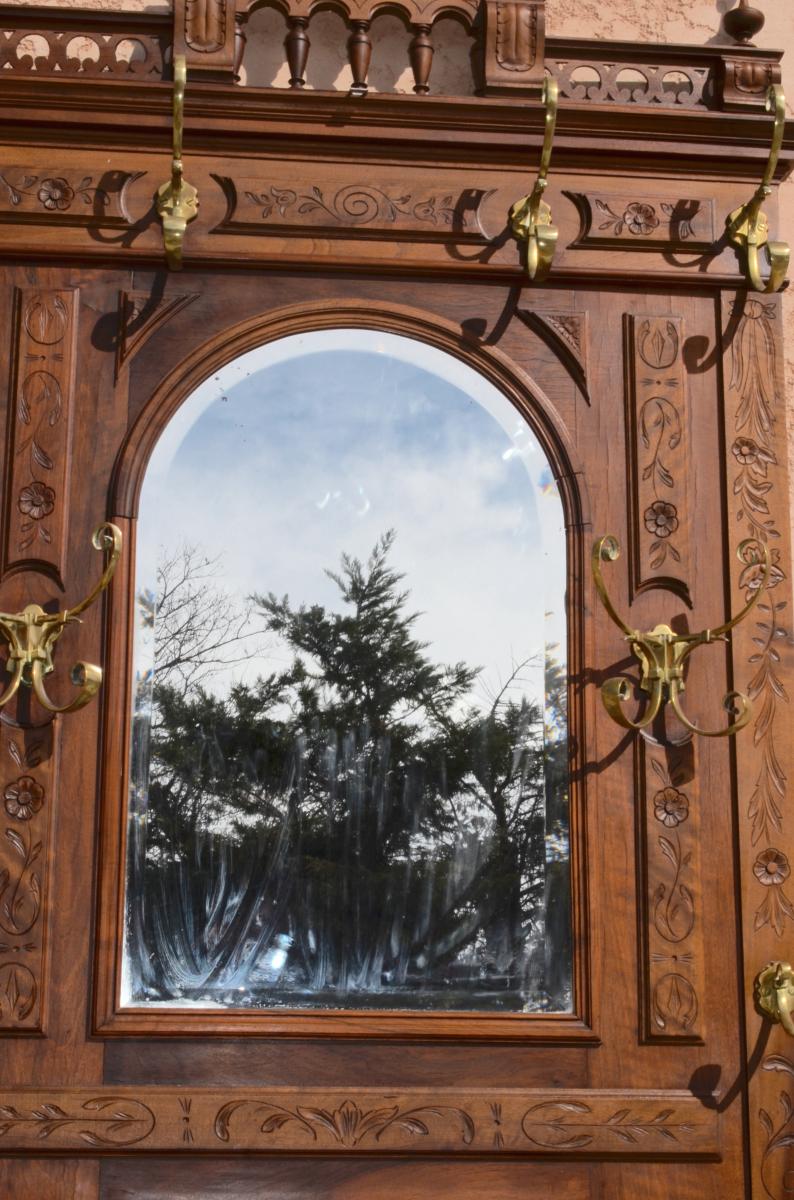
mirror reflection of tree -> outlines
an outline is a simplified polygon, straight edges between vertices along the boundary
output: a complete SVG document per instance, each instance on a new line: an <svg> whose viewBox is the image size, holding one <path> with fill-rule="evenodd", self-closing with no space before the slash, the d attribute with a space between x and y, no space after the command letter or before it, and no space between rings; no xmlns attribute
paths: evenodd
<svg viewBox="0 0 794 1200"><path fill-rule="evenodd" d="M214 565L190 548L163 561L156 596L141 595L138 602L152 628L156 664L151 678L141 682L133 736L148 744L148 777L134 781L129 930L133 999L221 1000L254 1005L505 1009L566 1007L569 948L549 963L544 939L546 912L564 932L568 925L566 683L561 665L547 657L545 703L526 695L531 660L520 661L486 705L475 695L480 671L467 663L437 664L416 634L409 589L390 562L394 533L382 536L365 563L343 554L339 572L327 572L339 590L339 611L258 594L242 610L215 584ZM265 663L276 645L282 667L249 683L216 686L249 654Z"/></svg>

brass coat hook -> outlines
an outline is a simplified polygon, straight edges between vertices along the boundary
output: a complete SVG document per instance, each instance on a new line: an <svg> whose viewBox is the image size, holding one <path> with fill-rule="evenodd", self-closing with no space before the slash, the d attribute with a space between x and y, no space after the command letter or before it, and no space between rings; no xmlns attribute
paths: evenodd
<svg viewBox="0 0 794 1200"><path fill-rule="evenodd" d="M771 149L761 184L747 204L729 214L726 222L728 241L746 252L746 275L749 286L756 292L771 293L779 291L784 284L790 257L790 248L787 243L768 241L768 219L762 207L771 193L771 186L783 140L785 128L785 96L781 86L776 84L770 87L766 99L766 111L775 115ZM770 273L766 281L762 278L758 252L764 247Z"/></svg>
<svg viewBox="0 0 794 1200"><path fill-rule="evenodd" d="M660 624L647 633L631 629L616 612L603 581L601 562L615 562L621 553L619 543L615 537L608 535L595 541L592 552L592 572L597 591L610 618L624 634L642 668L639 686L651 699L641 719L635 722L626 717L621 706L630 698L631 688L624 678L611 678L604 683L601 690L604 704L611 718L625 729L640 730L651 724L665 702L669 702L674 712L686 729L701 736L716 737L734 735L749 722L752 709L750 700L741 692L731 691L723 698L723 708L736 719L724 729L706 731L692 723L683 711L680 698L685 689L684 673L687 660L697 646L725 639L730 630L744 620L757 603L768 582L771 564L768 548L752 539L743 540L736 550L741 562L746 562L746 553L751 546L761 550L764 571L761 583L740 613L720 626L694 634L676 634L669 625Z"/></svg>
<svg viewBox="0 0 794 1200"><path fill-rule="evenodd" d="M786 1033L794 1038L794 970L788 962L780 961L772 961L757 976L755 982L755 997L758 1007L772 1022L781 1024Z"/></svg>
<svg viewBox="0 0 794 1200"><path fill-rule="evenodd" d="M545 107L544 137L540 167L532 192L514 204L510 211L510 221L512 232L518 241L526 243L527 268L530 280L541 283L548 275L552 264L559 230L553 225L550 207L543 199L546 187L556 124L558 104L558 84L552 77L545 77L541 99Z"/></svg>
<svg viewBox="0 0 794 1200"><path fill-rule="evenodd" d="M171 179L158 188L156 203L157 211L163 226L163 237L167 263L170 270L180 270L182 266L182 245L187 226L197 215L199 202L197 189L185 181L183 175L182 150L184 122L184 101L187 73L185 56L179 55L174 58L173 115L173 147Z"/></svg>
<svg viewBox="0 0 794 1200"><path fill-rule="evenodd" d="M52 655L54 646L67 623L79 621L79 616L111 582L121 553L122 533L113 523L104 523L95 530L92 539L94 547L109 554L103 575L88 596L73 608L49 615L38 604L28 604L21 613L13 614L0 613L0 634L9 644L6 669L12 679L0 697L0 709L14 697L21 685L30 687L41 705L52 713L72 712L86 705L96 695L102 680L102 670L93 664L78 662L72 669L71 680L81 690L72 701L62 706L55 705L47 696L43 678L54 670Z"/></svg>

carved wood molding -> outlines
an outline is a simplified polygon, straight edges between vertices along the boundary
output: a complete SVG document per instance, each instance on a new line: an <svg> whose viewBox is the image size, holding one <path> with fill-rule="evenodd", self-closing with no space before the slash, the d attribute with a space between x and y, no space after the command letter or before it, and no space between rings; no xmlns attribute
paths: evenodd
<svg viewBox="0 0 794 1200"><path fill-rule="evenodd" d="M110 1153L119 1150L226 1154L235 1151L285 1154L465 1154L494 1157L504 1155L641 1158L647 1160L718 1158L720 1149L718 1114L685 1091L495 1090L476 1093L445 1089L407 1091L403 1089L226 1089L101 1087L93 1088L7 1088L0 1090L0 1150L13 1152Z"/></svg>
<svg viewBox="0 0 794 1200"><path fill-rule="evenodd" d="M447 241L451 233L457 241L484 243L488 241L480 222L480 208L493 192L478 188L433 186L421 181L406 188L406 178L382 179L377 186L358 180L340 186L338 181L330 187L317 185L318 172L292 171L281 179L277 164L273 164L275 170L266 178L212 176L224 191L228 211L212 233L266 233L271 230L283 233L305 234L309 230L321 229L325 236L388 237L390 241L403 237L413 241Z"/></svg>
<svg viewBox="0 0 794 1200"><path fill-rule="evenodd" d="M684 336L682 318L675 316L639 316L624 314L627 419L626 423L629 500L628 507L631 598L648 589L665 588L680 596L691 607L692 602L686 572L691 559L689 552L689 494L692 469L687 389L682 353Z"/></svg>
<svg viewBox="0 0 794 1200"><path fill-rule="evenodd" d="M174 34L173 49L175 55L186 55L189 75L198 75L209 80L233 82L235 75L236 6L234 0L174 0Z"/></svg>
<svg viewBox="0 0 794 1200"><path fill-rule="evenodd" d="M769 546L772 574L751 619L737 627L730 636L735 684L751 697L754 709L750 727L736 742L744 950L748 1045L752 1047L761 1035L761 1020L753 1005L753 977L770 959L791 959L791 940L794 933L794 887L791 864L794 859L794 825L788 808L794 766L791 703L794 663L791 639L791 571L786 478L786 438L779 298L723 296L722 337L726 386L726 471L732 608L739 608L759 586L763 573L758 552L752 545L740 562L734 550L742 539L752 538ZM794 1076L788 1038L779 1025L769 1026L763 1070L751 1072L749 1086L754 1190L772 1200L782 1200L790 1194L793 1094L788 1077Z"/></svg>
<svg viewBox="0 0 794 1200"><path fill-rule="evenodd" d="M0 1029L5 1034L39 1034L44 1031L45 1001L47 874L51 822L57 781L56 756L59 729L52 723L30 731L5 722L0 725L0 814L2 820L0 842Z"/></svg>
<svg viewBox="0 0 794 1200"><path fill-rule="evenodd" d="M554 350L569 372L588 403L590 403L587 375L588 355L588 312L577 312L561 311L557 312L541 311L519 308L516 313L531 328L535 329Z"/></svg>
<svg viewBox="0 0 794 1200"><path fill-rule="evenodd" d="M539 90L545 76L544 44L545 40L545 0L485 0L482 9L484 23L483 88L486 95L519 90Z"/></svg>
<svg viewBox="0 0 794 1200"><path fill-rule="evenodd" d="M33 287L17 290L14 400L8 448L5 494L6 521L3 542L3 575L15 569L32 568L42 570L62 586L69 495L67 473L71 434L79 292L75 289L42 289Z"/></svg>
<svg viewBox="0 0 794 1200"><path fill-rule="evenodd" d="M704 955L701 905L702 883L700 864L700 800L691 742L663 749L638 738L635 747L637 775L636 788L641 846L639 878L642 946L641 995L641 1031L644 1042L702 1042L704 1034Z"/></svg>
<svg viewBox="0 0 794 1200"><path fill-rule="evenodd" d="M576 206L580 219L580 228L577 237L567 248L595 248L655 250L666 246L688 251L712 250L715 238L714 201L689 198L638 197L634 194L564 191Z"/></svg>

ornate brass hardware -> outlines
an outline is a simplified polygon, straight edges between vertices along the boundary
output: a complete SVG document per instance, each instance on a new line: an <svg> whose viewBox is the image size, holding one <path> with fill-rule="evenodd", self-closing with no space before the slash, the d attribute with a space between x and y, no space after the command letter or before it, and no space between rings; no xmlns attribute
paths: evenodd
<svg viewBox="0 0 794 1200"><path fill-rule="evenodd" d="M38 604L28 604L21 613L13 614L0 613L0 633L8 643L9 649L5 669L12 679L0 699L0 709L14 697L21 685L30 687L41 705L51 713L73 712L87 704L96 695L102 680L102 670L93 664L78 662L72 669L71 680L81 690L70 703L58 707L48 698L43 679L55 669L52 659L53 649L66 624L80 620L78 615L90 606L111 581L121 553L122 533L113 523L103 523L95 531L91 540L95 548L110 553L101 578L86 598L73 608L49 615Z"/></svg>
<svg viewBox="0 0 794 1200"><path fill-rule="evenodd" d="M625 678L611 678L604 683L601 690L604 704L611 718L624 728L635 730L646 728L655 718L665 702L669 702L674 712L686 729L701 736L714 737L734 735L749 722L752 709L750 700L741 692L731 691L723 698L723 708L736 718L727 728L711 731L702 729L689 720L682 708L680 697L685 690L684 673L687 659L698 645L727 640L726 635L747 616L757 603L768 582L771 564L767 547L751 538L741 542L737 549L737 558L746 563L746 554L751 547L757 547L762 557L764 572L760 584L739 614L723 625L694 634L676 634L669 625L660 624L647 633L631 629L616 612L605 586L601 570L602 561L615 562L620 554L619 542L610 534L594 542L592 553L592 571L597 591L610 618L623 632L642 668L639 686L651 699L640 721L632 721L623 713L622 706L630 697L631 689Z"/></svg>
<svg viewBox="0 0 794 1200"><path fill-rule="evenodd" d="M771 192L771 186L784 136L785 124L785 96L781 86L776 84L770 87L766 99L766 111L775 114L771 150L761 184L749 202L729 215L726 221L728 241L746 251L746 275L749 286L757 292L772 293L780 290L784 283L790 256L790 248L787 243L768 241L768 219L762 207ZM759 251L762 246L765 250L770 273L766 281L762 278L759 260Z"/></svg>
<svg viewBox="0 0 794 1200"><path fill-rule="evenodd" d="M794 969L788 962L772 961L757 976L755 982L755 997L757 1005L770 1020L781 1025L790 1036L794 1037L794 1016L791 1011L794 1007Z"/></svg>
<svg viewBox="0 0 794 1200"><path fill-rule="evenodd" d="M545 77L541 99L545 107L545 125L540 167L532 192L514 204L510 211L510 223L513 234L518 241L526 243L526 255L529 278L538 283L548 276L552 264L559 230L553 225L550 207L543 199L551 157L558 107L558 84L553 78Z"/></svg>
<svg viewBox="0 0 794 1200"><path fill-rule="evenodd" d="M183 179L182 149L184 122L184 99L187 74L185 57L180 55L174 58L173 115L173 147L171 179L159 187L156 201L157 211L162 223L164 244L168 267L172 270L180 270L182 265L182 245L187 226L197 215L199 202L197 189Z"/></svg>

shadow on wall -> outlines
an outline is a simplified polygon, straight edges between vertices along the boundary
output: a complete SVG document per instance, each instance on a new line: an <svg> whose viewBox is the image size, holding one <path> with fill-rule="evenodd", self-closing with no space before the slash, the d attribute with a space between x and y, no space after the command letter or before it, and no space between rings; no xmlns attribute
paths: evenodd
<svg viewBox="0 0 794 1200"><path fill-rule="evenodd" d="M276 9L262 8L253 13L247 25L247 40L241 82L249 86L288 88L290 75L284 47L287 26L284 16ZM350 31L340 14L322 10L312 17L307 30L311 44L306 71L306 89L348 91L353 81L346 50ZM412 33L398 16L383 14L374 19L371 26L372 57L368 80L369 90L375 92L412 93L414 82L409 60L409 45ZM471 58L475 40L455 18L442 18L434 23L432 34L434 53L429 92L438 95L474 95L474 79Z"/></svg>

